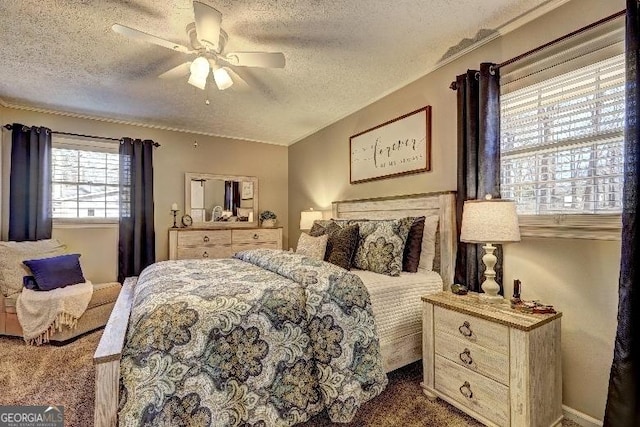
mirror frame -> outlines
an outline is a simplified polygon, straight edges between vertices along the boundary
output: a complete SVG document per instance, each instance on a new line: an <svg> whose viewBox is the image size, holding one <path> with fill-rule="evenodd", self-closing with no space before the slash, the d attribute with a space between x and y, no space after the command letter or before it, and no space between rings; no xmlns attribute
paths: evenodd
<svg viewBox="0 0 640 427"><path fill-rule="evenodd" d="M223 221L217 222L194 222L192 227L197 228L242 227L258 227L259 223L259 195L258 178L253 176L222 175L203 173L185 173L185 200L184 211L186 215L191 215L191 180L219 180L228 181L228 180L245 182L248 181L253 182L254 200L253 213L254 221L250 222L241 221L227 222Z"/></svg>

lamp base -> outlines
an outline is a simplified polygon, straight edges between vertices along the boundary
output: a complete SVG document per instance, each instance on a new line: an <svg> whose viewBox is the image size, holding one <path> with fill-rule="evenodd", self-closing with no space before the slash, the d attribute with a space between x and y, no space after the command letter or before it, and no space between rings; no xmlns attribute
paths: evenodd
<svg viewBox="0 0 640 427"><path fill-rule="evenodd" d="M480 302L492 304L499 303L503 302L504 300L503 296L499 295L491 295L484 293L479 294L479 296Z"/></svg>
<svg viewBox="0 0 640 427"><path fill-rule="evenodd" d="M479 295L481 301L487 303L498 303L504 300L503 296L498 294L500 287L498 283L495 280L496 273L493 267L496 265L497 259L494 253L496 247L489 243L482 247L485 251L485 254L482 259L485 265L485 280L482 284L481 287L484 293Z"/></svg>

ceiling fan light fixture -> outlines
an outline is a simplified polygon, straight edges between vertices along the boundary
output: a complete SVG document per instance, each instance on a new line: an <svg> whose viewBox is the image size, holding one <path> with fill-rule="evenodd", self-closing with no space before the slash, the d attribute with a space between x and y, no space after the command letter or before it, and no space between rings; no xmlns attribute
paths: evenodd
<svg viewBox="0 0 640 427"><path fill-rule="evenodd" d="M213 73L214 79L217 86L220 90L225 90L233 85L233 81L228 73L225 69L221 67L214 70Z"/></svg>
<svg viewBox="0 0 640 427"><path fill-rule="evenodd" d="M188 83L202 90L205 90L206 84L207 76L200 76L192 73L189 78Z"/></svg>
<svg viewBox="0 0 640 427"><path fill-rule="evenodd" d="M209 61L204 57L200 56L193 61L190 67L190 71L192 75L205 76L205 77L209 74L210 68Z"/></svg>
<svg viewBox="0 0 640 427"><path fill-rule="evenodd" d="M210 68L209 62L206 58L202 57L197 57L192 63L190 67L190 75L188 83L202 90L204 90L206 86L206 81L209 74Z"/></svg>

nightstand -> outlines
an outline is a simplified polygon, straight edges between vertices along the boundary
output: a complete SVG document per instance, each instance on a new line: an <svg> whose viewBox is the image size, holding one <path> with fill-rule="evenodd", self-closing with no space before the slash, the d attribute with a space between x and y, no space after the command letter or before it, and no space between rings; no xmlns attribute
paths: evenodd
<svg viewBox="0 0 640 427"><path fill-rule="evenodd" d="M511 309L508 300L493 305L480 301L476 292L461 296L446 292L422 297L423 305L423 390L427 396L434 399L439 397L485 424L489 426L544 427L559 425L562 420L562 384L560 327L562 314L528 314Z"/></svg>

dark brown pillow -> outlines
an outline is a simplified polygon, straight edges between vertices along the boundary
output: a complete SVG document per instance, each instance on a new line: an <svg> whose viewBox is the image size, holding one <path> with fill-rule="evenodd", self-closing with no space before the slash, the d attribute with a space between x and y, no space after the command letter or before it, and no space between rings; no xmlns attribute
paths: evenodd
<svg viewBox="0 0 640 427"><path fill-rule="evenodd" d="M325 260L344 269L350 270L355 252L358 245L359 233L359 227L357 224L341 227L334 222L326 227L327 232L329 236L327 243L327 249L325 255Z"/></svg>
<svg viewBox="0 0 640 427"><path fill-rule="evenodd" d="M329 236L324 260L346 269L350 269L355 252L357 248L359 236L359 228L358 224L346 225L347 221L343 221L344 225L340 224L334 220L316 220L308 234L315 237L328 234Z"/></svg>
<svg viewBox="0 0 640 427"><path fill-rule="evenodd" d="M405 245L403 257L403 271L414 273L418 271L418 265L419 265L422 246L423 235L425 223L425 216L416 217L409 231Z"/></svg>

